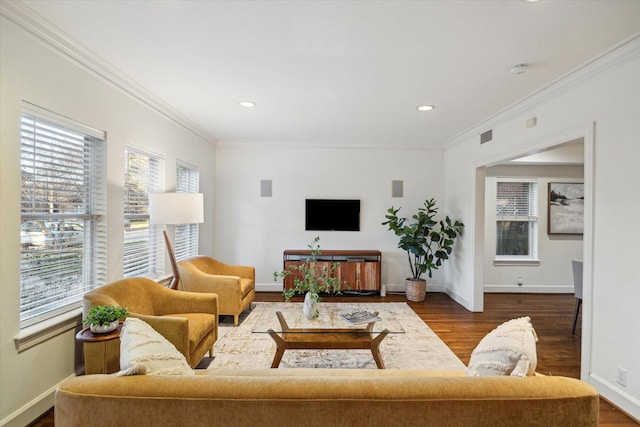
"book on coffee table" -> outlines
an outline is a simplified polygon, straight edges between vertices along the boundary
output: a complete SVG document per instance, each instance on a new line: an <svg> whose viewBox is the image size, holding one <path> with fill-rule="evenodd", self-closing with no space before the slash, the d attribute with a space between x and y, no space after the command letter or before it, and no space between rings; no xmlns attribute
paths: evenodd
<svg viewBox="0 0 640 427"><path fill-rule="evenodd" d="M340 316L350 323L355 325L366 324L383 320L375 314L371 312L367 311L356 311L354 312L349 312L341 313Z"/></svg>

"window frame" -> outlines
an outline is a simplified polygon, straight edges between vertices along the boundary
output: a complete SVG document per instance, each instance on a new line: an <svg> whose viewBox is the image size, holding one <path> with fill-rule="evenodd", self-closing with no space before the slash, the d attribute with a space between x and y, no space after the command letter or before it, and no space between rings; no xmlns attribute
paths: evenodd
<svg viewBox="0 0 640 427"><path fill-rule="evenodd" d="M84 293L106 283L106 191L106 133L29 103L23 101L20 119L20 181L21 195L20 214L20 294L19 323L21 332L32 329L37 325L50 323L56 319L70 316L81 308ZM41 231L41 239L34 244L22 231L25 223L37 224ZM67 232L61 225L82 222L82 233ZM43 272L43 260L51 261L48 269ZM34 296L29 289L41 296L33 300ZM44 283L48 289L41 289ZM59 293L60 288L67 288Z"/></svg>
<svg viewBox="0 0 640 427"><path fill-rule="evenodd" d="M177 224L175 227L174 244L174 254L176 261L178 261L198 255L199 239L199 224ZM186 162L176 160L176 192L199 193L199 168ZM181 171L185 176L181 177Z"/></svg>
<svg viewBox="0 0 640 427"><path fill-rule="evenodd" d="M123 277L144 277L154 280L164 278L164 251L163 226L150 224L149 201L148 193L156 193L163 192L163 184L164 156L129 145L125 149L124 161L123 218ZM139 156L148 160L148 176L130 176L130 165L131 155ZM139 178L139 183L145 185L135 195L128 189L132 179ZM136 232L131 232L131 222L139 224L134 228L141 228ZM132 244L134 238L141 239ZM149 256L143 256L146 252Z"/></svg>
<svg viewBox="0 0 640 427"><path fill-rule="evenodd" d="M539 223L539 184L538 179L526 178L516 178L498 177L496 181L495 218L495 236L494 265L539 265L540 261L538 257ZM529 224L528 231L528 255L511 255L497 254L498 248L498 224L501 222L509 222L526 222ZM509 183L529 184L527 199L526 213L518 213L518 208L523 208L522 199L516 201L514 196L511 201L511 205L514 209L515 215L500 214L501 206L509 196L500 192L500 183L510 184Z"/></svg>

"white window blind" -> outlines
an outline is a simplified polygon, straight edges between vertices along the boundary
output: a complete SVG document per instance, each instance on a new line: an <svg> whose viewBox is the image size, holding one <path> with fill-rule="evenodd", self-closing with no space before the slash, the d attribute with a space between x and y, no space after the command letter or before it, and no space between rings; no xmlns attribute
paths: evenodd
<svg viewBox="0 0 640 427"><path fill-rule="evenodd" d="M161 227L149 224L149 193L161 192L160 183L160 166L163 160L156 156L128 147L125 151L125 163L124 214L125 221L124 228L124 249L123 253L124 277L139 277L158 278L163 274L164 266L162 231Z"/></svg>
<svg viewBox="0 0 640 427"><path fill-rule="evenodd" d="M507 181L497 183L496 215L498 220L524 221L537 220L537 183L533 182L513 182Z"/></svg>
<svg viewBox="0 0 640 427"><path fill-rule="evenodd" d="M181 260L198 255L198 224L180 224L176 226L175 236L174 253L176 260ZM197 168L178 162L176 170L176 192L186 192L197 193L199 190L199 172Z"/></svg>
<svg viewBox="0 0 640 427"><path fill-rule="evenodd" d="M63 117L56 121L56 114L25 104L21 120L21 240L20 273L20 326L24 328L81 306L82 297L85 292L106 283L106 209L105 134Z"/></svg>
<svg viewBox="0 0 640 427"><path fill-rule="evenodd" d="M506 256L535 258L537 250L537 214L538 186L537 182L527 181L516 181L506 180L497 182L496 201L496 256Z"/></svg>

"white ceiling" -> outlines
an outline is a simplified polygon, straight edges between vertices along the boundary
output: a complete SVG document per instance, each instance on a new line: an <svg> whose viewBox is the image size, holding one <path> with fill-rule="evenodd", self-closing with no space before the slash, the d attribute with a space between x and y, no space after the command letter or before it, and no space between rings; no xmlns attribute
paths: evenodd
<svg viewBox="0 0 640 427"><path fill-rule="evenodd" d="M640 0L561 1L545 0L531 4L522 0L476 1L180 1L24 0L23 4L33 9L72 41L87 48L110 68L118 71L192 123L212 141L228 143L368 146L437 148L464 131L573 70L640 31ZM528 73L514 76L508 71L518 63L528 63ZM432 112L417 112L417 105L435 104ZM252 100L258 105L250 109L239 107L239 101Z"/></svg>
<svg viewBox="0 0 640 427"><path fill-rule="evenodd" d="M584 165L584 140L581 138L576 140L570 141L542 152L538 152L533 154L506 162L506 164L517 165Z"/></svg>

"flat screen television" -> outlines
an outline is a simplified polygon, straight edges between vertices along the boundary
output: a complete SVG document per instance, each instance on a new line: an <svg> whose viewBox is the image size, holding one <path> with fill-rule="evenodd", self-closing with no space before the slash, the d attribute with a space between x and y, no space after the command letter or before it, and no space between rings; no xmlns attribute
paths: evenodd
<svg viewBox="0 0 640 427"><path fill-rule="evenodd" d="M360 231L360 200L348 199L306 199L305 208L305 230L316 231Z"/></svg>

